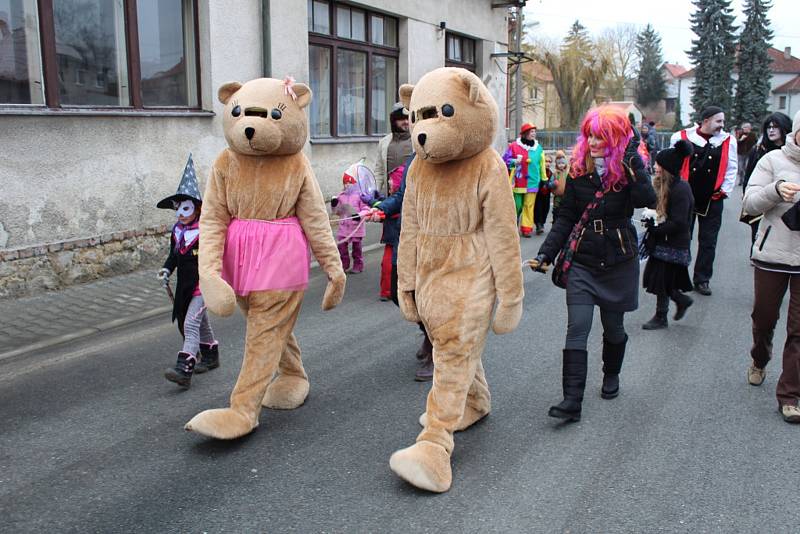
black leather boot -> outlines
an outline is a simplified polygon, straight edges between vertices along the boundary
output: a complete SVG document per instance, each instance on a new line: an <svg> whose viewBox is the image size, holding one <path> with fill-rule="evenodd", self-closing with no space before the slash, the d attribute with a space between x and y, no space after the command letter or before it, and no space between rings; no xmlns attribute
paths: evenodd
<svg viewBox="0 0 800 534"><path fill-rule="evenodd" d="M549 416L570 421L580 421L581 417L582 403L586 380L587 370L587 350L563 349L562 380L564 400L557 405L551 406L548 412Z"/></svg>
<svg viewBox="0 0 800 534"><path fill-rule="evenodd" d="M661 312L657 311L653 317L647 322L642 325L642 329L647 330L654 330L667 328L668 326L667 312Z"/></svg>
<svg viewBox="0 0 800 534"><path fill-rule="evenodd" d="M179 352L175 367L168 369L165 373L165 377L171 381L186 389L190 388L191 379L196 363L196 359L195 355L190 354L183 352Z"/></svg>
<svg viewBox="0 0 800 534"><path fill-rule="evenodd" d="M618 396L619 392L619 375L624 357L628 336L626 335L624 341L616 344L610 343L604 336L603 341L602 362L603 360L603 382L601 390L601 397L604 399L612 399Z"/></svg>
<svg viewBox="0 0 800 534"><path fill-rule="evenodd" d="M681 320L684 316L687 310L693 303L693 299L687 295L684 294L678 291L674 291L672 295L672 299L676 302L677 309L673 317L674 320Z"/></svg>
<svg viewBox="0 0 800 534"><path fill-rule="evenodd" d="M194 370L195 373L200 374L219 367L219 355L218 344L209 345L201 343L200 346L201 357Z"/></svg>

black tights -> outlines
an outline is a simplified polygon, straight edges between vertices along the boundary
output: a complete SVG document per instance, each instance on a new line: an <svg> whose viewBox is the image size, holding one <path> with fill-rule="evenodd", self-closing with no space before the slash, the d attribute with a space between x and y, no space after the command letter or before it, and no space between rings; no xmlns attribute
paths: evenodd
<svg viewBox="0 0 800 534"><path fill-rule="evenodd" d="M588 304L574 304L568 306L568 325L565 345L565 349L574 350L586 350L593 319L594 305ZM624 327L624 312L611 311L600 308L600 315L604 333L604 337L609 343L616 344L623 343L626 339L626 333Z"/></svg>

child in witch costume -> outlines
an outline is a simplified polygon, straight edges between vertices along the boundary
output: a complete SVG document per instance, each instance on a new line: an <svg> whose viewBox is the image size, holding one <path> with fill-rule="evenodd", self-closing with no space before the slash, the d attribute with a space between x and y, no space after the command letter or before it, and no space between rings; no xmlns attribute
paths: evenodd
<svg viewBox="0 0 800 534"><path fill-rule="evenodd" d="M219 367L218 343L214 338L199 285L198 262L199 238L199 219L202 202L192 159L190 154L177 193L162 200L157 204L158 208L176 210L177 221L171 233L170 253L158 275L165 287L172 272L177 269L177 283L175 293L172 320L177 320L179 330L184 338L183 346L178 355L175 367L167 370L165 374L167 379L187 389L190 385L192 374L204 372ZM198 364L198 353L202 357Z"/></svg>

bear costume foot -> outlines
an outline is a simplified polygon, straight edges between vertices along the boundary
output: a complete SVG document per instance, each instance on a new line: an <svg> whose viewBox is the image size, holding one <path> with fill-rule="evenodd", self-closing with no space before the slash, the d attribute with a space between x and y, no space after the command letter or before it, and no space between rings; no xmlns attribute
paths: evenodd
<svg viewBox="0 0 800 534"><path fill-rule="evenodd" d="M262 402L262 406L272 409L289 410L297 408L303 404L309 392L309 383L307 379L299 376L283 375L279 375L268 387Z"/></svg>
<svg viewBox="0 0 800 534"><path fill-rule="evenodd" d="M395 474L414 486L431 492L442 493L450 489L452 481L452 475L450 463L450 456L442 446L432 442L420 441L412 446L395 452L390 459L390 467Z"/></svg>
<svg viewBox="0 0 800 534"><path fill-rule="evenodd" d="M454 431L459 432L465 430L488 415L490 411L480 412L468 406L467 406ZM424 411L420 416L418 422L424 428L427 424L427 415Z"/></svg>
<svg viewBox="0 0 800 534"><path fill-rule="evenodd" d="M258 426L258 420L254 421L243 413L229 408L223 409L214 409L203 411L192 418L185 426L185 430L195 432L208 437L227 440L239 438L249 433Z"/></svg>

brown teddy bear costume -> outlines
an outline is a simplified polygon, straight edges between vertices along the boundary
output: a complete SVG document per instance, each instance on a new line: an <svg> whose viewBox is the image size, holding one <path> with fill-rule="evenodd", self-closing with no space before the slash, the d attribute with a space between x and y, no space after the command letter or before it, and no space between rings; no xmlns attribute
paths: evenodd
<svg viewBox="0 0 800 534"><path fill-rule="evenodd" d="M245 353L239 377L230 398L230 408L207 410L197 415L186 424L186 429L219 439L233 439L249 433L257 426L261 406L283 409L297 408L304 402L309 389L297 342L292 332L301 306L309 270L308 244L329 280L322 304L324 310L331 309L342 300L346 279L331 231L323 197L308 160L301 151L307 137L307 120L304 110L311 100L311 91L306 85L265 78L244 83L233 82L223 85L218 92L219 99L225 105L223 125L228 147L216 159L207 185L200 227L202 238L199 254L200 288L210 311L223 317L232 314L237 301L247 320Z"/></svg>
<svg viewBox="0 0 800 534"><path fill-rule="evenodd" d="M491 145L497 128L498 108L487 88L474 73L458 68L441 68L425 74L416 86L402 85L399 96L410 113L415 158L407 174L398 257L398 295L403 315L411 322L422 320L433 343L434 377L425 412L419 419L424 428L413 446L393 453L389 467L405 480L422 489L437 492L448 491L452 480L450 458L454 445L453 431L464 430L490 412L490 396L481 360L490 322L496 334L512 332L521 319L523 292L519 239L516 228L515 208L505 164ZM492 323L492 311L496 300L500 300Z"/></svg>

